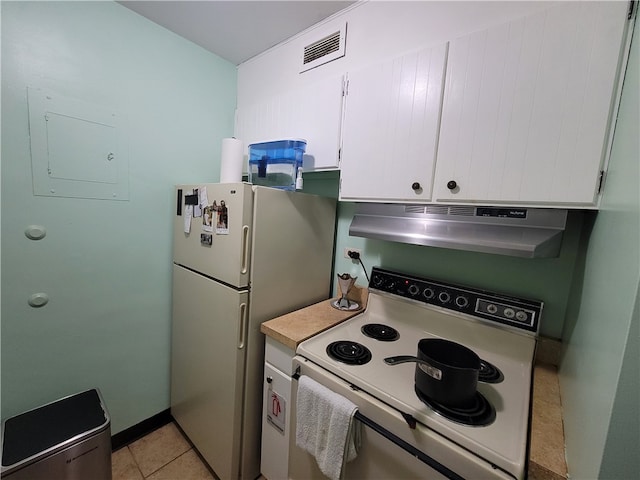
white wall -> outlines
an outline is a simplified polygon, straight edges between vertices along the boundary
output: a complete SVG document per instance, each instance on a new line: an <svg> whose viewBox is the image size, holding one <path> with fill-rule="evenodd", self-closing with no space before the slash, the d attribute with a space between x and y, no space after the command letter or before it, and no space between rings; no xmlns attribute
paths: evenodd
<svg viewBox="0 0 640 480"><path fill-rule="evenodd" d="M371 1L357 4L264 53L238 66L238 107L250 105L269 96L316 82L321 79L334 77L375 62L463 35L490 25L502 23L530 12L550 7L550 2L458 2L416 1L412 2L396 1ZM346 56L299 75L304 46L322 38L346 21L348 23L346 39Z"/></svg>

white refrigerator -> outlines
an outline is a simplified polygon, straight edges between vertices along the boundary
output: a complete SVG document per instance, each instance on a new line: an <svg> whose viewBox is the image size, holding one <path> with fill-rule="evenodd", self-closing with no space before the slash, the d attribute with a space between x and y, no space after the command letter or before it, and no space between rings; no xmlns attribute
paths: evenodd
<svg viewBox="0 0 640 480"><path fill-rule="evenodd" d="M173 304L171 362L171 412L175 420L220 479L254 479L260 475L260 443L264 339L259 323L330 297L336 206L335 199L250 185L245 183L176 185L176 210L174 214L173 253Z"/></svg>

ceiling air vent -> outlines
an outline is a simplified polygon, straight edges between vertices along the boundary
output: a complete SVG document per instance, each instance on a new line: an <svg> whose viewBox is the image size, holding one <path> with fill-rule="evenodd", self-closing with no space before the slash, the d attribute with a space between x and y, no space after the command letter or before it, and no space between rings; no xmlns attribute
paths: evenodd
<svg viewBox="0 0 640 480"><path fill-rule="evenodd" d="M346 23L339 27L329 30L329 33L325 35L320 39L304 47L302 66L299 73L301 73L341 57L345 56Z"/></svg>

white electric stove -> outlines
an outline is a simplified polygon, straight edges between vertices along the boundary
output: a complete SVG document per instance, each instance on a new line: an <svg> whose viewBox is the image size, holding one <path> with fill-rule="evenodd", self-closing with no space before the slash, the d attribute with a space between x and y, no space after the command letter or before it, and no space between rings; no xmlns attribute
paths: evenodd
<svg viewBox="0 0 640 480"><path fill-rule="evenodd" d="M368 305L363 313L301 343L296 351L294 362L299 374L307 375L353 401L359 408L358 418L368 427L359 458L347 467L345 478L384 478L394 474L399 478L423 478L431 475L446 478L524 478L526 472L532 369L542 302L522 299L375 268L372 272ZM462 409L454 409L433 402L415 388L416 363L387 365L383 358L399 355L417 355L419 339L442 338L464 345L474 351L483 360L474 404ZM313 468L300 469L300 477L313 478ZM301 452L294 452L294 465L313 464L307 460L295 458Z"/></svg>

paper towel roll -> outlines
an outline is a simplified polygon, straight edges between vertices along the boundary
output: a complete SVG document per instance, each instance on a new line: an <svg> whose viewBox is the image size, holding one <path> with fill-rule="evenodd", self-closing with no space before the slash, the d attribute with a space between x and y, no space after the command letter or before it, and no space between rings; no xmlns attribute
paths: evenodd
<svg viewBox="0 0 640 480"><path fill-rule="evenodd" d="M220 179L220 183L233 183L242 181L243 159L243 149L242 142L234 137L230 138L223 138L222 141L221 162Z"/></svg>

